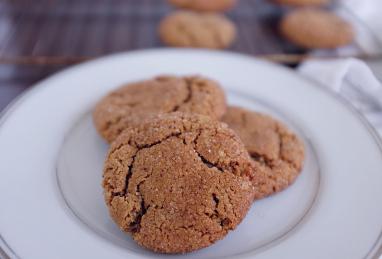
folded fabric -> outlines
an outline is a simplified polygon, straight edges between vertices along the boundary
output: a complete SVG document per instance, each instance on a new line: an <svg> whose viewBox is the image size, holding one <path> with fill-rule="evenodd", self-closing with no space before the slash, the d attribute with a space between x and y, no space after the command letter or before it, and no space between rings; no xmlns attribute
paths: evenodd
<svg viewBox="0 0 382 259"><path fill-rule="evenodd" d="M356 33L356 39L355 43L361 50L367 54L382 54L382 21L381 17L382 9L382 0L339 0L337 6L336 11L340 14L346 17L353 25L355 29Z"/></svg>
<svg viewBox="0 0 382 259"><path fill-rule="evenodd" d="M350 102L366 117L382 136L382 84L374 75L367 65L363 61L351 58L346 59L320 60L309 61L302 64L298 67L298 71L304 75L318 82L324 87L326 87L339 94Z"/></svg>

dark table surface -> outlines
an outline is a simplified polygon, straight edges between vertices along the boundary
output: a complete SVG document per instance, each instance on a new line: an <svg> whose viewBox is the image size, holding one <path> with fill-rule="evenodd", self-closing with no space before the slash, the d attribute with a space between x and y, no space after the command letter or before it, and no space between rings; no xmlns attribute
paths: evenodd
<svg viewBox="0 0 382 259"><path fill-rule="evenodd" d="M41 0L32 2L28 0L9 0L0 2L0 77L0 111L19 94L36 82L61 69L67 67L69 63L61 64L14 64L16 59L27 59L39 57L72 57L87 56L94 57L116 52L140 49L162 47L156 32L156 28L162 17L174 9L163 0ZM277 25L280 18L286 10L270 3L265 0L240 0L238 6L227 14L236 24L238 28L238 38L236 42L229 50L253 55L283 53L301 53L302 51L280 38L277 32Z"/></svg>

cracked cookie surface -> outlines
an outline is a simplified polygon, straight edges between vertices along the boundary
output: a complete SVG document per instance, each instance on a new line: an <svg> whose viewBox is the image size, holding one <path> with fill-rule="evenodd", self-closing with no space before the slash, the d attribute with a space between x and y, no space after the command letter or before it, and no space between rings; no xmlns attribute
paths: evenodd
<svg viewBox="0 0 382 259"><path fill-rule="evenodd" d="M236 3L236 0L184 0L169 0L169 3L179 8L189 9L197 11L214 12L225 11L232 8Z"/></svg>
<svg viewBox="0 0 382 259"><path fill-rule="evenodd" d="M236 36L236 29L234 24L229 19L222 15L211 13L199 13L188 11L176 11L163 19L159 27L159 33L162 41L168 45L178 47L185 47L206 48L219 49L226 48L232 44Z"/></svg>
<svg viewBox="0 0 382 259"><path fill-rule="evenodd" d="M195 76L189 77L160 76L153 79L128 84L112 92L101 100L96 106L92 116L97 130L101 135L105 139L110 143L127 127L139 123L143 120L158 113L167 113L177 111L195 113L209 116L215 119L220 119L226 110L225 94L218 84L214 81L204 78Z"/></svg>
<svg viewBox="0 0 382 259"><path fill-rule="evenodd" d="M254 188L251 181L255 171L254 164L237 135L223 123L212 120L207 116L187 114L177 112L159 115L139 125L125 130L112 144L105 163L103 184L106 204L112 217L121 229L131 234L134 240L141 245L156 252L171 253L184 253L206 247L223 237L240 223L246 214L254 198Z"/></svg>
<svg viewBox="0 0 382 259"><path fill-rule="evenodd" d="M256 199L262 198L282 190L292 184L300 173L303 165L304 155L304 147L302 141L283 124L267 115L237 107L229 107L222 120L224 122L238 134L256 165L258 169L254 178L258 181L256 184Z"/></svg>

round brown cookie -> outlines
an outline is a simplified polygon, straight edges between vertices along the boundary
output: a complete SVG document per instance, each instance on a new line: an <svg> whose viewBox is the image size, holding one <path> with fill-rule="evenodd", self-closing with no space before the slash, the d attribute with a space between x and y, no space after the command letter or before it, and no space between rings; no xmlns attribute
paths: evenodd
<svg viewBox="0 0 382 259"><path fill-rule="evenodd" d="M157 252L170 253L184 253L206 247L223 237L240 223L246 214L254 197L254 189L251 181L254 171L254 164L237 135L223 123L213 120L207 116L177 113L160 114L136 127L126 129L112 144L105 163L103 183L105 198L111 216L121 229L131 234L134 240L144 247Z"/></svg>
<svg viewBox="0 0 382 259"><path fill-rule="evenodd" d="M160 76L153 79L128 84L112 92L101 100L96 106L93 115L95 125L99 133L110 143L127 127L139 123L146 118L153 114L162 113L167 113L177 111L195 113L206 115L219 120L225 112L226 108L226 104L224 92L216 82L205 78L195 76L191 77Z"/></svg>
<svg viewBox="0 0 382 259"><path fill-rule="evenodd" d="M297 45L306 48L336 48L351 43L354 37L352 26L347 22L338 16L328 11L312 8L302 8L292 11L282 19L280 27L281 33L289 40Z"/></svg>
<svg viewBox="0 0 382 259"><path fill-rule="evenodd" d="M332 1L330 0L271 0L274 2L279 4L295 6L320 6L327 5Z"/></svg>
<svg viewBox="0 0 382 259"><path fill-rule="evenodd" d="M219 14L205 13L199 13L188 11L177 11L164 18L160 24L159 29L159 34L163 42L170 46L181 47L209 48L216 49L226 48L232 44L236 35L236 29L234 24L225 17Z"/></svg>
<svg viewBox="0 0 382 259"><path fill-rule="evenodd" d="M177 7L182 8L189 9L197 11L216 12L225 11L230 9L236 4L236 0L183 0L169 0L169 3Z"/></svg>
<svg viewBox="0 0 382 259"><path fill-rule="evenodd" d="M237 133L245 145L250 155L253 159L256 165L260 170L257 170L254 179L261 182L256 184L256 199L262 198L269 195L282 190L292 184L301 171L304 158L304 150L303 143L297 137L282 124L269 116L256 112L250 111L237 107L229 107L227 112L222 120L224 122Z"/></svg>

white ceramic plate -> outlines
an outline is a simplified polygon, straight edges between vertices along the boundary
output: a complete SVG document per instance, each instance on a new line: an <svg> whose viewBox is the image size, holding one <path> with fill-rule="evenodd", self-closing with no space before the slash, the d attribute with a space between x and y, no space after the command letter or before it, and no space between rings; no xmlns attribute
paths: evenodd
<svg viewBox="0 0 382 259"><path fill-rule="evenodd" d="M308 80L285 68L244 56L230 53L193 50L180 50L162 49L114 55L70 68L41 82L11 105L3 115L0 121L0 246L10 258L137 258L170 257L152 253L138 246L115 226L108 216L103 200L101 185L102 165L107 147L93 129L90 113L96 101L110 90L126 82L138 80L161 74L202 74L220 81L227 91L229 102L274 115L295 130L305 142L307 156L302 174L290 188L283 192L255 203L241 225L223 240L206 249L185 255L170 256L173 258L350 258L376 258L382 241L382 164L381 141L366 121L340 98L329 93Z"/></svg>

